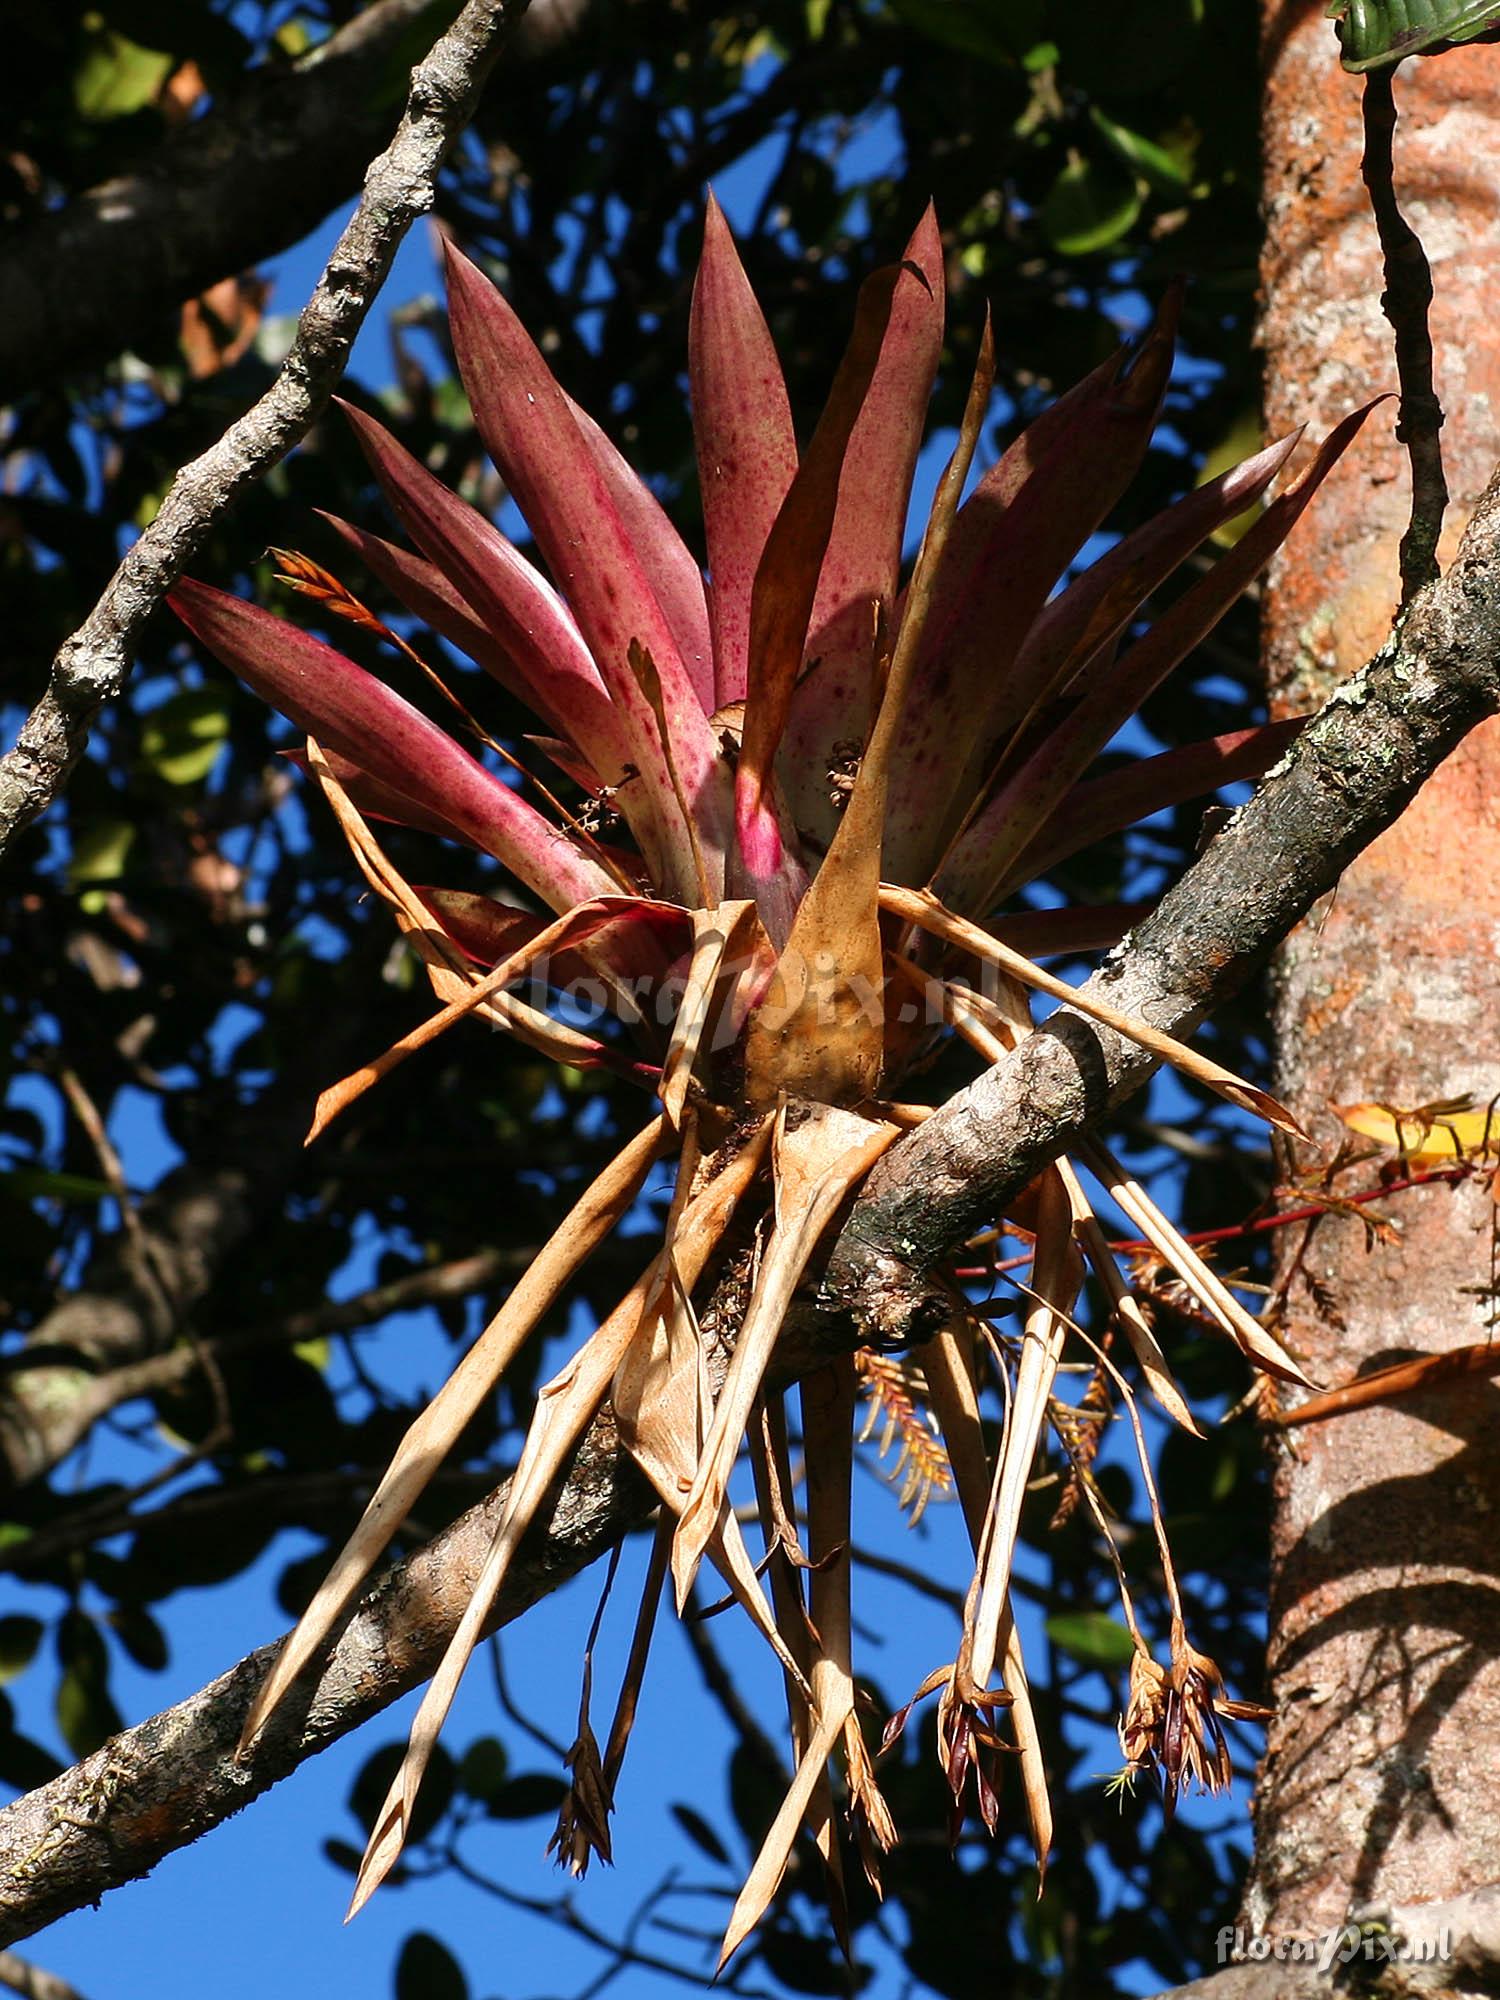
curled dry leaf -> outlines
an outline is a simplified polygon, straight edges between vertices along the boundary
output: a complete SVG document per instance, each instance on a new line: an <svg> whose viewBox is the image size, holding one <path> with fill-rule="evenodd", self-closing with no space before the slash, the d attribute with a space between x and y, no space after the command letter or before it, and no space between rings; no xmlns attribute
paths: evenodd
<svg viewBox="0 0 1500 2000"><path fill-rule="evenodd" d="M507 301L455 250L447 255L454 351L480 434L528 526L546 573L361 410L345 415L411 548L337 521L333 528L407 612L480 669L463 696L429 671L417 646L306 557L282 563L306 604L395 648L398 671L477 743L475 755L380 677L271 614L184 578L170 600L192 635L308 737L305 767L432 986L440 1010L320 1099L315 1133L411 1054L475 1017L570 1067L604 1069L658 1093L662 1105L574 1207L404 1441L250 1711L242 1755L321 1647L438 1463L660 1160L681 1151L665 1236L639 1279L543 1388L477 1584L424 1701L356 1883L356 1909L396 1861L437 1732L520 1541L582 1431L605 1403L664 1505L620 1705L602 1753L583 1704L559 1844L576 1865L609 1849L611 1801L667 1568L680 1607L705 1554L778 1657L787 1693L796 1776L731 1920L726 1956L767 1907L800 1825L816 1840L837 1919L844 1900L831 1760L842 1748L856 1833L871 1879L894 1832L854 1717L848 1514L855 1368L845 1363L805 1391L807 1555L802 1555L782 1404L764 1388L785 1316L831 1222L899 1135L930 1114L912 1084L950 1030L990 1062L1032 1030L1027 991L1060 999L1288 1132L1298 1127L1273 1099L1184 1045L1073 990L1020 954L1095 950L1116 940L1135 912L1000 906L1085 841L1267 766L1289 731L1250 731L1100 774L1093 762L1266 563L1364 420L1347 417L1237 542L1122 648L1145 603L1217 529L1267 492L1296 439L1279 440L1137 529L1091 569L1074 564L1145 453L1173 360L1175 288L1148 330L1038 416L964 498L996 367L987 325L958 437L904 590L900 573L907 507L945 330L944 242L929 210L896 264L865 284L848 349L800 463L780 363L722 216L711 202L693 298L688 360L710 575L605 433L566 394ZM1072 1164L1059 1161L994 1220L1035 1251L1019 1360L997 1345L1010 1412L992 1465L960 1322L930 1345L924 1373L975 1549L976 1570L957 1659L928 1678L956 1817L972 1774L984 1823L998 1825L1005 1764L1018 1766L1039 1866L1052 1839L1045 1764L1009 1594L1021 1502L1055 1395L1085 1255L1146 1383L1177 1425L1196 1427L1146 1315L1115 1267ZM1222 1684L1182 1642L1157 1680L1142 1666L1133 1720L1139 1757L1171 1779L1218 1777ZM1101 1148L1078 1154L1256 1366L1300 1382L1295 1363ZM1349 1122L1413 1160L1493 1158L1492 1124L1470 1104L1347 1108ZM367 814L494 859L508 900L406 881L372 834ZM950 1476L894 1362L867 1362L916 1507ZM489 680L533 712L558 791L527 775L483 721ZM725 1495L747 1431L769 1558L769 1602ZM554 1002L585 982L604 1003L590 1032ZM986 991L967 996L949 973L959 954L987 968Z"/></svg>

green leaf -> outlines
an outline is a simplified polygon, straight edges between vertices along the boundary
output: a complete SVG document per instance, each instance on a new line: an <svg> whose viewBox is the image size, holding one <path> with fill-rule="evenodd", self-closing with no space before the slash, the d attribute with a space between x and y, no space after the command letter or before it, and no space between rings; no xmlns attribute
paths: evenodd
<svg viewBox="0 0 1500 2000"><path fill-rule="evenodd" d="M503 1744L494 1736L485 1736L472 1741L459 1763L458 1786L468 1796L486 1805L502 1790L507 1781L508 1757Z"/></svg>
<svg viewBox="0 0 1500 2000"><path fill-rule="evenodd" d="M811 1936L787 1926L766 1928L758 1946L765 1965L780 1983L796 1993L840 1995L861 1990L869 1981L872 1970L867 1964L846 1965L830 1937L822 1935Z"/></svg>
<svg viewBox="0 0 1500 2000"><path fill-rule="evenodd" d="M1009 68L1041 38L1042 9L1030 0L963 0L892 0L893 11L907 24L934 41L961 54Z"/></svg>
<svg viewBox="0 0 1500 2000"><path fill-rule="evenodd" d="M355 1777L348 1800L349 1808L365 1829L370 1832L406 1752L404 1744L391 1742L374 1752ZM458 1776L453 1758L440 1744L434 1750L417 1797L408 1836L408 1846L418 1844L431 1832L451 1804Z"/></svg>
<svg viewBox="0 0 1500 2000"><path fill-rule="evenodd" d="M164 1632L153 1616L138 1605L120 1605L106 1615L106 1622L132 1660L145 1671L156 1672L164 1670L169 1662L169 1648Z"/></svg>
<svg viewBox="0 0 1500 2000"><path fill-rule="evenodd" d="M1342 50L1342 68L1354 74L1396 64L1409 55L1439 53L1443 47L1469 42L1485 35L1500 33L1500 0L1332 0L1325 12L1335 21Z"/></svg>
<svg viewBox="0 0 1500 2000"><path fill-rule="evenodd" d="M75 1608L64 1614L57 1631L57 1652L63 1671L55 1696L55 1715L63 1738L75 1758L87 1757L124 1726L108 1690L109 1669L108 1652L101 1631L91 1618Z"/></svg>
<svg viewBox="0 0 1500 2000"><path fill-rule="evenodd" d="M505 1782L485 1801L489 1816L500 1819L519 1819L539 1817L556 1814L568 1790L566 1782L549 1774L537 1772L522 1774Z"/></svg>
<svg viewBox="0 0 1500 2000"><path fill-rule="evenodd" d="M1047 1636L1058 1649L1083 1665L1102 1669L1128 1665L1135 1652L1134 1642L1125 1626L1112 1616L1101 1611L1080 1611L1055 1615L1044 1622Z"/></svg>
<svg viewBox="0 0 1500 2000"><path fill-rule="evenodd" d="M23 1793L33 1790L51 1781L64 1768L53 1755L14 1728L14 1710L8 1698L0 1693L0 1783Z"/></svg>
<svg viewBox="0 0 1500 2000"><path fill-rule="evenodd" d="M691 1840L712 1859L726 1866L730 1864L731 1856L710 1823L692 1807L683 1803L673 1803L670 1808L673 1817Z"/></svg>
<svg viewBox="0 0 1500 2000"><path fill-rule="evenodd" d="M1107 249L1126 235L1140 214L1142 203L1135 181L1109 165L1076 159L1062 170L1045 199L1041 215L1044 231L1057 250L1066 257L1083 256Z"/></svg>
<svg viewBox="0 0 1500 2000"><path fill-rule="evenodd" d="M409 1935L403 1943L396 1965L394 1984L396 2000L468 2000L468 1984L461 1967L446 1946L429 1933L418 1931Z"/></svg>
<svg viewBox="0 0 1500 2000"><path fill-rule="evenodd" d="M73 101L78 114L86 120L98 122L125 116L142 109L153 101L175 64L171 54L145 48L106 26L99 15L86 16L85 26L92 28L82 60L73 77Z"/></svg>
<svg viewBox="0 0 1500 2000"><path fill-rule="evenodd" d="M0 1684L8 1683L24 1672L34 1656L44 1632L42 1621L32 1616L20 1614L11 1614L0 1618Z"/></svg>
<svg viewBox="0 0 1500 2000"><path fill-rule="evenodd" d="M1109 118L1095 106L1090 109L1091 120L1116 156L1133 172L1141 177L1159 194L1176 197L1186 196L1190 185L1193 143L1180 138L1171 146L1153 141Z"/></svg>
<svg viewBox="0 0 1500 2000"><path fill-rule="evenodd" d="M122 875L136 832L134 825L127 820L108 818L89 822L75 832L68 868L69 881L75 886L90 883L114 881Z"/></svg>
<svg viewBox="0 0 1500 2000"><path fill-rule="evenodd" d="M212 768L229 731L230 721L226 695L221 689L205 687L181 692L148 715L142 727L141 750L145 763L168 784L180 786L200 783Z"/></svg>
<svg viewBox="0 0 1500 2000"><path fill-rule="evenodd" d="M736 1822L752 1852L758 1850L777 1813L781 1802L782 1788L757 1755L740 1742L731 1755L729 1770L729 1791L731 1808Z"/></svg>
<svg viewBox="0 0 1500 2000"><path fill-rule="evenodd" d="M1263 425L1258 405L1252 404L1242 409L1204 458L1194 486L1205 485L1260 449L1263 439ZM1262 503L1257 503L1239 516L1216 529L1210 539L1217 547L1229 547L1239 540L1262 511Z"/></svg>
<svg viewBox="0 0 1500 2000"><path fill-rule="evenodd" d="M92 1201L110 1198L114 1192L107 1183L80 1175L18 1165L0 1174L0 1192L25 1201L48 1198L70 1201Z"/></svg>
<svg viewBox="0 0 1500 2000"><path fill-rule="evenodd" d="M1055 35L1061 50L1060 72L1072 88L1108 102L1158 91L1180 76L1195 57L1204 24L1204 0L1110 0L1109 6L1057 8L1049 20L1049 31Z"/></svg>

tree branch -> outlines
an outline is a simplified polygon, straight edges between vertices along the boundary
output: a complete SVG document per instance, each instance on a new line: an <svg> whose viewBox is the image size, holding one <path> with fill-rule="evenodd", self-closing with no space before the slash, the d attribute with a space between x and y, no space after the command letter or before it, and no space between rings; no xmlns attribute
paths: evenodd
<svg viewBox="0 0 1500 2000"><path fill-rule="evenodd" d="M1330 1954L1326 1967L1315 1958L1290 1957L1291 1940L1268 1940L1268 1957L1226 1964L1220 1970L1156 1996L1156 2000L1327 2000L1331 1992L1353 1989L1376 2000L1417 2000L1425 1994L1437 2000L1500 1992L1500 1885L1489 1884L1443 1901L1395 1905L1353 1913L1344 1932L1302 1943ZM1282 1957L1273 1956L1275 1944L1282 1944Z"/></svg>
<svg viewBox="0 0 1500 2000"><path fill-rule="evenodd" d="M1149 915L1103 962L1082 991L1181 1038L1241 988L1359 852L1395 821L1423 783L1470 729L1500 709L1500 475L1497 471L1477 506L1450 575L1421 594L1382 651L1343 686L1299 735L1291 751ZM820 1291L821 1314L798 1323L815 1356L857 1343L907 1343L929 1335L948 1315L951 1297L928 1277L971 1232L987 1223L1046 1165L1149 1077L1157 1062L1138 1046L1064 1006L1009 1058L991 1068L887 1154L835 1242ZM812 1357L798 1348L790 1356L801 1367Z"/></svg>
<svg viewBox="0 0 1500 2000"><path fill-rule="evenodd" d="M146 1284L130 1238L122 1233L103 1242L82 1283L43 1317L0 1371L0 1492L44 1475L78 1443L97 1419L129 1398L168 1385L149 1373L154 1361L169 1378L198 1367L199 1357L188 1347L179 1363L172 1343L217 1279L224 1263L267 1212L279 1207L306 1120L305 1104L294 1094L292 1101L258 1105L234 1122L215 1158L196 1157L173 1169L136 1210L137 1229L148 1253L151 1282Z"/></svg>
<svg viewBox="0 0 1500 2000"><path fill-rule="evenodd" d="M106 361L144 338L185 300L297 242L358 187L366 165L390 132L406 70L457 10L455 0L375 0L296 65L254 70L203 115L169 136L129 172L88 190L12 233L0 255L0 402ZM544 53L574 28L588 0L535 0L512 49L517 57Z"/></svg>
<svg viewBox="0 0 1500 2000"><path fill-rule="evenodd" d="M1393 332L1401 396L1396 437L1407 446L1411 477L1411 513L1399 550L1403 608L1421 587L1438 576L1437 550L1448 500L1440 434L1445 417L1433 381L1433 351L1428 317L1434 296L1430 268L1420 239L1402 216L1394 191L1393 145L1396 121L1393 66L1365 74L1363 99L1364 149L1362 175L1377 226L1384 262L1385 286L1381 304Z"/></svg>
<svg viewBox="0 0 1500 2000"><path fill-rule="evenodd" d="M69 1982L10 1952L0 1951L0 1985L28 2000L82 2000L82 1996Z"/></svg>
<svg viewBox="0 0 1500 2000"><path fill-rule="evenodd" d="M325 1663L299 1684L260 1740L248 1766L235 1764L234 1751L249 1704L277 1648L262 1647L189 1699L111 1740L95 1754L0 1812L0 1944L10 1944L152 1868L159 1860L237 1812L304 1761L386 1707L432 1673L476 1583L509 1488L504 1485L388 1576L357 1608ZM618 1447L613 1422L602 1415L579 1446L545 1527L528 1537L506 1583L489 1629L511 1621L649 1517L656 1498Z"/></svg>
<svg viewBox="0 0 1500 2000"><path fill-rule="evenodd" d="M1500 707L1500 473L1482 497L1450 574L1421 595L1382 653L1335 695L1282 762L1142 926L1106 962L1090 983L1114 1004L1175 1032L1189 1030L1242 983L1360 850L1386 828L1463 734ZM464 1604L502 1500L498 1494L392 1573L359 1608L315 1685L270 1728L248 1769L232 1763L240 1723L273 1650L265 1647L174 1710L119 1735L93 1757L0 1813L0 1943L23 1935L152 1867L383 1707L430 1672ZM836 1239L818 1302L792 1326L782 1372L795 1373L864 1338L920 1339L949 1305L925 1275L1112 1104L1145 1081L1154 1063L1134 1046L1066 1010L896 1146ZM584 1440L543 1535L534 1535L501 1600L500 1623L511 1619L649 1515L652 1498L618 1452L607 1411Z"/></svg>
<svg viewBox="0 0 1500 2000"><path fill-rule="evenodd" d="M0 765L0 855L59 792L86 744L90 725L100 706L123 689L132 652L150 614L236 495L286 455L323 410L344 369L352 345L412 220L432 205L437 173L468 117L499 50L502 31L525 12L526 0L472 0L413 72L406 109L391 145L368 169L363 195L303 313L291 348L272 388L205 453L179 472L156 518L128 552L95 608L54 659L49 687Z"/></svg>

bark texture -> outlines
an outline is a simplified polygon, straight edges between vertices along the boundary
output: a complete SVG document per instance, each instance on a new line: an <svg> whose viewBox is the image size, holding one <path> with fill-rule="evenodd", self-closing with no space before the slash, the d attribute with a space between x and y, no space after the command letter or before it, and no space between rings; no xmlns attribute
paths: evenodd
<svg viewBox="0 0 1500 2000"><path fill-rule="evenodd" d="M252 71L225 100L174 134L138 165L15 231L0 251L0 402L109 359L152 333L186 299L301 240L335 205L356 192L368 163L390 133L403 92L402 56L408 68L456 14L456 0L376 0L294 68ZM516 55L544 54L571 31L588 0L538 0L517 38Z"/></svg>
<svg viewBox="0 0 1500 2000"><path fill-rule="evenodd" d="M120 1883L147 1873L161 1858L236 1813L299 1765L432 1674L479 1578L508 1490L504 1485L390 1575L360 1604L323 1664L292 1692L243 1766L234 1753L249 1705L277 1649L263 1646L190 1698L111 1740L91 1757L0 1811L0 1946L26 1936ZM613 1422L601 1418L582 1441L554 1503L522 1546L487 1629L507 1623L601 1553L650 1512L656 1498L618 1447Z"/></svg>
<svg viewBox="0 0 1500 2000"><path fill-rule="evenodd" d="M412 72L405 109L388 148L370 164L361 198L301 316L291 348L272 387L206 452L179 472L152 522L131 547L82 627L63 643L53 663L48 688L26 721L15 746L0 761L0 854L57 795L86 747L90 725L102 704L120 694L144 623L237 495L295 446L329 402L353 344L411 222L433 204L437 174L468 118L500 50L502 35L526 10L527 0L471 0Z"/></svg>
<svg viewBox="0 0 1500 2000"><path fill-rule="evenodd" d="M1167 1027L1189 1028L1240 982L1363 845L1392 823L1423 780L1481 719L1500 710L1500 475L1485 492L1452 575L1418 601L1402 634L1339 693L1151 918L1109 958L1091 983L1096 992ZM397 1570L358 1609L303 1707L272 1725L245 1769L232 1762L239 1727L271 1654L264 1648L178 1707L116 1737L93 1757L0 1813L0 1945L138 1875L221 1820L430 1673L472 1587L502 1499L497 1494ZM1133 1044L1066 1009L890 1152L888 1170L857 1204L832 1248L819 1308L804 1313L783 1371L806 1372L828 1354L872 1336L920 1337L941 1301L926 1272L959 1247L977 1215L992 1212L1154 1066ZM501 1616L512 1617L647 1516L652 1497L625 1463L606 1412L587 1434L550 1517L506 1591Z"/></svg>
<svg viewBox="0 0 1500 2000"><path fill-rule="evenodd" d="M1249 1929L1283 1936L1316 1933L1370 1902L1434 1901L1472 1891L1500 1875L1500 1457L1495 1450L1496 1386L1471 1379L1311 1428L1276 1462L1270 1669L1277 1710L1256 1800L1257 1855L1246 1909ZM1320 1140L1339 1134L1329 1106L1368 1099L1411 1107L1472 1090L1483 1100L1500 1088L1500 731L1494 721L1476 730L1284 947L1274 980L1280 1093ZM1321 4L1267 8L1264 322L1269 427L1310 419L1315 434L1347 407L1395 384L1391 332L1380 314L1376 231L1360 186L1360 82L1338 72ZM1433 267L1436 388L1447 414L1442 436L1453 503L1439 553L1446 562L1500 452L1500 213L1500 56L1483 46L1403 65L1396 76L1395 192ZM1290 1277L1288 1336L1316 1379L1334 1383L1381 1364L1482 1339L1496 1302L1473 1289L1490 1283L1492 1211L1482 1187L1421 1189L1399 1204L1400 1241L1368 1248L1357 1222L1326 1220ZM1397 550L1410 504L1405 455L1379 412L1278 562L1267 595L1265 645L1274 711L1315 708L1383 639L1399 596Z"/></svg>

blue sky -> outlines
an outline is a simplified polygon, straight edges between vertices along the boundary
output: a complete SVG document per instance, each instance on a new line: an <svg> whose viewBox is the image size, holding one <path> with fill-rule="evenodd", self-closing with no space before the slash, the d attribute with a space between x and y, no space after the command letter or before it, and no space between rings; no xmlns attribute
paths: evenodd
<svg viewBox="0 0 1500 2000"><path fill-rule="evenodd" d="M169 2000L210 1991L231 2000L276 1990L385 1993L400 1940L414 1927L438 1932L465 1966L473 1995L573 1994L606 1964L595 1950L452 1879L381 1892L353 1926L341 1927L349 1879L322 1857L324 1838L360 1839L344 1803L355 1774L375 1746L404 1734L415 1697L305 1767L235 1820L163 1863L153 1876L58 1924L26 1949L94 2000L149 1987ZM616 1827L620 1868L595 1871L577 1894L579 1909L604 1932L619 1930L670 1860L704 1881L669 1814L673 1799L688 1801L720 1829L733 1827L722 1788L730 1737L670 1619L664 1619L620 1793ZM184 1697L285 1625L273 1592L281 1567L313 1543L288 1534L234 1587L178 1593L163 1609L172 1651L167 1671L149 1675L120 1659L113 1692L129 1721ZM504 1645L508 1674L520 1705L564 1744L573 1735L580 1657L598 1583L597 1574L535 1609ZM895 1586L871 1578L856 1611L872 1634L864 1662L894 1702L904 1698L933 1664L951 1656L954 1622ZM400 251L391 281L356 346L352 373L370 387L390 381L387 313L392 306L441 289L431 231L419 222ZM523 1893L547 1897L563 1885L542 1854L549 1821L486 1825L474 1845L475 1859ZM378 1335L381 1363L403 1379L436 1381L452 1353L426 1314L391 1323ZM713 1628L772 1733L781 1735L779 1672L738 1621L722 1619ZM296 313L342 227L347 208L274 266L273 314ZM607 1715L633 1612L640 1549L625 1563L595 1667L596 1715ZM902 1553L939 1576L962 1578L967 1557L956 1507L935 1507ZM494 1695L485 1666L476 1659L449 1723L448 1740L460 1750L472 1736L497 1729ZM125 1109L114 1130L136 1185L150 1184L172 1157L139 1110ZM60 1753L44 1664L11 1688L23 1727ZM768 157L739 165L716 189L732 218L753 208ZM873 1475L857 1482L864 1534L888 1541L895 1502ZM149 1467L126 1445L100 1440L89 1468L138 1479ZM626 2000L663 1988L660 1975L626 1971L613 1987ZM516 1769L556 1768L505 1725ZM922 487L935 481L949 443L937 438L924 454ZM367 1283L373 1244L340 1277L343 1290ZM873 1994L895 1994L900 1981L890 1961ZM888 148L890 134L871 128L860 147ZM1100 1771L1119 1760L1106 1739L1100 1746ZM642 1944L672 1953L681 1947L646 1935ZM0 1584L0 1613L20 1597ZM1221 1804L1203 1816L1217 1825L1227 1816Z"/></svg>

